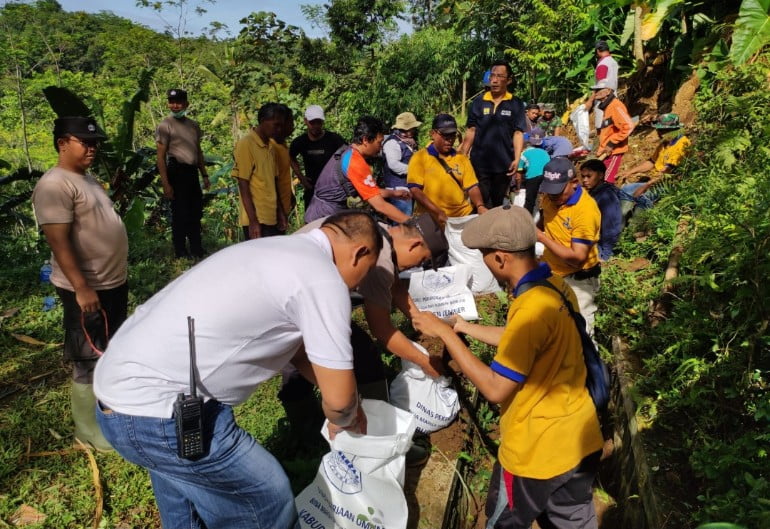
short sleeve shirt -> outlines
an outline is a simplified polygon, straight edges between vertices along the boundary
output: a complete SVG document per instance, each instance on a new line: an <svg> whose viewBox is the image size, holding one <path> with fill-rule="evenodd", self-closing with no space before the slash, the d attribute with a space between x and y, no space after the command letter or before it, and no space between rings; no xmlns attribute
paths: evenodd
<svg viewBox="0 0 770 529"><path fill-rule="evenodd" d="M70 237L80 270L89 286L96 290L104 290L119 286L126 282L128 245L127 234L123 223L101 184L91 174L82 175L56 167L46 172L36 184L32 197L35 215L39 224L71 224ZM68 290L74 290L53 256L51 282L58 287Z"/></svg>
<svg viewBox="0 0 770 529"><path fill-rule="evenodd" d="M474 99L470 107L466 127L475 127L475 134L470 158L476 172L502 173L507 171L513 159L513 136L516 131L526 132L527 125L523 102L506 91L504 98L499 103L495 104L489 91L482 96Z"/></svg>
<svg viewBox="0 0 770 529"><path fill-rule="evenodd" d="M315 184L324 166L336 151L345 144L344 139L336 133L331 131L325 131L324 135L319 139L314 141L310 139L307 133L300 135L291 142L289 151L292 159L296 159L301 156L305 171L305 175L309 181Z"/></svg>
<svg viewBox="0 0 770 529"><path fill-rule="evenodd" d="M502 466L514 475L536 479L549 479L565 472L576 466L585 456L600 449L603 443L595 406L585 385L586 372L581 339L575 323L559 294L546 287L533 287L514 299L509 309L507 322L491 367L498 374L522 384L521 389L509 401L502 403L500 424L501 440L498 457ZM532 280L545 279L566 295L573 307L577 307L577 300L571 289L561 278L552 276L546 264L522 277L520 284Z"/></svg>
<svg viewBox="0 0 770 529"><path fill-rule="evenodd" d="M354 147L346 151L342 156L341 161L341 166L342 170L363 200L368 200L380 194L380 190L372 173L371 168L363 156Z"/></svg>
<svg viewBox="0 0 770 529"><path fill-rule="evenodd" d="M167 146L167 156L175 158L178 162L191 165L198 165L198 154L202 133L198 123L188 118L179 119L169 116L162 121L158 126L156 130L156 142Z"/></svg>
<svg viewBox="0 0 770 529"><path fill-rule="evenodd" d="M452 171L451 176L436 158L439 154L432 144L426 148L419 150L411 159L408 167L407 180L408 187L421 189L424 194L440 209L449 217L461 217L469 215L473 212L472 206L467 198L467 191L478 185L477 177L468 157L453 150L446 156L441 156ZM417 201L415 210L417 214L426 213L425 208Z"/></svg>
<svg viewBox="0 0 770 529"><path fill-rule="evenodd" d="M189 366L187 314L195 318L196 338L196 363L200 393L205 400L214 399L230 406L244 402L258 385L282 370L303 344L310 362L330 369L349 370L353 368L350 328L351 307L348 289L334 264L331 243L320 229L308 233L257 239L233 245L219 251L186 272L137 309L116 333L98 364L94 376L94 393L109 407L121 413L169 419L177 393L189 391ZM312 271L312 280L308 280L308 271Z"/></svg>
<svg viewBox="0 0 770 529"><path fill-rule="evenodd" d="M564 205L557 207L546 197L542 202L544 225L544 230L547 236L563 246L568 247L574 242L590 246L588 257L582 266L581 270L588 270L599 263L597 244L600 238L601 214L595 201L581 186L577 189ZM571 275L579 270L569 266L546 247L542 258L551 268L554 274L561 276Z"/></svg>
<svg viewBox="0 0 770 529"><path fill-rule="evenodd" d="M654 166L656 171L662 172L677 166L680 164L686 150L690 145L690 140L685 136L679 136L670 142L659 146L654 157Z"/></svg>
<svg viewBox="0 0 770 529"><path fill-rule="evenodd" d="M277 198L276 183L278 172L273 144L264 142L252 128L248 134L236 142L234 153L234 164L231 175L236 178L248 181L252 198L259 222L266 225L277 225L276 202ZM239 218L241 226L249 226L249 220L242 199L239 203Z"/></svg>
<svg viewBox="0 0 770 529"><path fill-rule="evenodd" d="M549 154L544 149L535 147L527 147L522 153L519 169L524 169L526 179L532 179L543 175L543 170L545 166L551 159Z"/></svg>

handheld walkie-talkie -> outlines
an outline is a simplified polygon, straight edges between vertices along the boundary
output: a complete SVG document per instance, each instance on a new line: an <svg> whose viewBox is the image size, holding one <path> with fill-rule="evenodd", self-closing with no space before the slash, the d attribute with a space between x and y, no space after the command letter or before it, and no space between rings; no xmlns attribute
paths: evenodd
<svg viewBox="0 0 770 529"><path fill-rule="evenodd" d="M188 326L190 361L190 396L179 392L174 408L178 453L179 457L192 460L197 459L205 455L203 434L203 399L197 395L195 375L195 340L194 319L188 316Z"/></svg>

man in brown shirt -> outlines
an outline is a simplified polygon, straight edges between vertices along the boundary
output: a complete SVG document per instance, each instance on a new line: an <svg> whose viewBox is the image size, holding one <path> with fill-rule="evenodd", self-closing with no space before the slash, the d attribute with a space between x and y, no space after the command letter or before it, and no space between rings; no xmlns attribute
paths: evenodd
<svg viewBox="0 0 770 529"><path fill-rule="evenodd" d="M62 302L65 333L64 356L73 361L72 410L76 439L102 450L111 450L110 445L103 437L95 419L95 399L92 388L93 372L97 361L107 342L126 318L128 290L126 281L128 244L125 227L100 183L87 172L94 160L100 142L106 138L93 119L84 117L66 117L55 120L54 138L58 156L58 164L42 176L36 185L32 197L35 215L52 250L52 272L51 279Z"/></svg>
<svg viewBox="0 0 770 529"><path fill-rule="evenodd" d="M198 123L186 117L189 102L186 90L172 89L168 91L168 107L172 114L160 123L156 131L157 153L157 163L165 198L171 199L172 215L172 239L176 257L190 257L201 258L205 253L201 243L202 193L198 178L198 171L202 175L204 188L208 189L210 184L200 143L202 134ZM189 240L189 252L187 246Z"/></svg>

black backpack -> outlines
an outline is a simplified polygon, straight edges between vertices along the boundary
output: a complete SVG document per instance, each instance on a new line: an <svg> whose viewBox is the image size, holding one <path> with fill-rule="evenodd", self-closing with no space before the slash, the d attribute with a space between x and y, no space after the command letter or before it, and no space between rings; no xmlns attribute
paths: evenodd
<svg viewBox="0 0 770 529"><path fill-rule="evenodd" d="M518 287L517 292L519 296L530 289L539 286L550 288L560 295L568 309L576 325L582 341L584 359L587 371L586 386L598 412L606 411L610 398L610 376L608 367L600 356L593 341L586 331L586 323L584 317L573 309L571 302L558 288L546 280L538 280L524 283Z"/></svg>

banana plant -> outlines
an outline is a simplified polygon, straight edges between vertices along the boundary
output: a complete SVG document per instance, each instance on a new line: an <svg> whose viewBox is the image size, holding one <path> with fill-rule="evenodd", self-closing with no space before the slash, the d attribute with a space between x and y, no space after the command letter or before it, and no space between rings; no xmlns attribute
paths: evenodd
<svg viewBox="0 0 770 529"><path fill-rule="evenodd" d="M760 50L770 42L770 0L743 0L736 23L729 54L730 59L734 64L739 65L751 60Z"/></svg>

